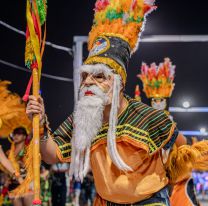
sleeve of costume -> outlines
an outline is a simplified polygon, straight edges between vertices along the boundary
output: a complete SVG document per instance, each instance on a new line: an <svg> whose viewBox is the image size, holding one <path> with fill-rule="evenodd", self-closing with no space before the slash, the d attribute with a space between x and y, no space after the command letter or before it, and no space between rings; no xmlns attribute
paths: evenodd
<svg viewBox="0 0 208 206"><path fill-rule="evenodd" d="M163 148L163 149L167 150L172 148L172 147L175 142L178 135L178 129L176 128L176 124L162 111L154 110L153 111L149 119L149 130L148 128L149 133L149 137L152 143L152 147L150 147L150 153L153 153L159 149Z"/></svg>
<svg viewBox="0 0 208 206"><path fill-rule="evenodd" d="M57 155L60 161L63 162L70 162L71 158L71 141L73 126L72 116L69 116L55 131L52 135L53 139L57 145Z"/></svg>

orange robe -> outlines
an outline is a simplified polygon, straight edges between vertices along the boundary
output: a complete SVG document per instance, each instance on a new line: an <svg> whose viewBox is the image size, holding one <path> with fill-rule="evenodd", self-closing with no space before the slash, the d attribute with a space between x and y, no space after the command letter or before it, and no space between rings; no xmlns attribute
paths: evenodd
<svg viewBox="0 0 208 206"><path fill-rule="evenodd" d="M165 167L162 160L162 148L167 149L171 148L177 136L178 132L174 124L163 111L159 111L133 99L127 98L128 105L122 113L118 117L118 123L116 127L116 139L118 151L125 163L133 168L133 172L125 173L116 168L116 167L112 162L107 149L107 141L108 125L104 124L100 129L97 135L92 141L90 159L97 193L98 193L102 200L99 199L95 200L100 202L95 204L98 206L103 202L108 205L111 202L119 204L130 204L140 202L149 198L158 192L168 184L169 180L166 174ZM71 140L73 132L73 121L72 117L68 117L64 122L53 134L53 139L57 145L57 156L61 162L70 162L71 154ZM163 205L163 203L157 203L157 205Z"/></svg>
<svg viewBox="0 0 208 206"><path fill-rule="evenodd" d="M197 201L194 187L193 183L193 179L191 177L178 183L174 186L171 197L170 198L171 206L200 206L199 202Z"/></svg>

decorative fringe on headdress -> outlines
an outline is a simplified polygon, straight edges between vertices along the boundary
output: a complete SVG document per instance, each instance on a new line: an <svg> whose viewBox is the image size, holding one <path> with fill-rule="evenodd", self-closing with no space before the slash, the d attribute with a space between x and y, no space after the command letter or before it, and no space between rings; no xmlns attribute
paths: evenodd
<svg viewBox="0 0 208 206"><path fill-rule="evenodd" d="M143 63L141 68L141 72L138 76L141 80L143 83L143 90L148 98L163 98L170 97L174 88L174 82L175 72L175 67L172 63L169 58L164 58L164 63L160 63L158 67L155 63L151 63L150 67L145 63Z"/></svg>
<svg viewBox="0 0 208 206"><path fill-rule="evenodd" d="M33 140L32 140L29 145L26 149L26 153L24 157L24 160L26 172L26 177L23 182L22 182L20 186L19 186L14 190L9 193L9 195L11 198L14 197L16 198L25 196L32 193L32 186L34 177L33 174L33 169L32 165L33 159Z"/></svg>
<svg viewBox="0 0 208 206"><path fill-rule="evenodd" d="M179 182L187 177L195 166L197 161L202 159L204 156L208 154L208 141L202 141L194 144L190 146L189 145L185 145L178 147L175 144L170 154L168 160L166 164L166 169L171 183L175 183Z"/></svg>
<svg viewBox="0 0 208 206"><path fill-rule="evenodd" d="M89 34L89 40L88 49L91 50L92 46L97 37L101 35L105 35L116 36L128 42L131 48L131 51L134 51L138 42L139 34L142 30L142 27L145 20L145 16L151 11L156 8L153 4L154 4L154 0L149 1L139 0L97 0L95 6L95 13L93 25L91 32Z"/></svg>
<svg viewBox="0 0 208 206"><path fill-rule="evenodd" d="M22 101L20 97L16 94L10 92L7 88L10 83L11 85L11 82L7 81L0 81L0 102L1 108L0 113L0 117L2 124L1 128L0 129L0 137L8 137L11 132L16 128L22 126L20 127L24 127L27 131L27 133L30 133L32 126L31 122L28 118L25 112L26 105Z"/></svg>

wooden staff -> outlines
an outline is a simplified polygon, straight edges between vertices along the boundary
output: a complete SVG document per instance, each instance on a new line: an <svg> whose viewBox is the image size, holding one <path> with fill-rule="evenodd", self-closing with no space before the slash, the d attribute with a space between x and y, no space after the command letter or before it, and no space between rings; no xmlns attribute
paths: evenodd
<svg viewBox="0 0 208 206"><path fill-rule="evenodd" d="M34 183L34 201L40 200L40 152L39 127L39 122L40 118L39 114L35 114L34 116L33 114L33 142L34 140L33 149L33 165ZM32 76L33 74L33 94L38 100L39 94L39 77L38 70L39 69L35 68L33 70Z"/></svg>

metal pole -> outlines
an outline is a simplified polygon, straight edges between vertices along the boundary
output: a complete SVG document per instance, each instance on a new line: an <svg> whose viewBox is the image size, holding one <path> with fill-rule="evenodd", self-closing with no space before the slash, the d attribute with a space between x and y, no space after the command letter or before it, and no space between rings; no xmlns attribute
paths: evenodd
<svg viewBox="0 0 208 206"><path fill-rule="evenodd" d="M73 40L74 40L73 52L74 56L73 63L73 72L74 90L74 100L76 104L78 97L78 92L80 84L80 80L79 69L82 64L83 56L83 44L87 42L87 37L85 36L74 36Z"/></svg>

